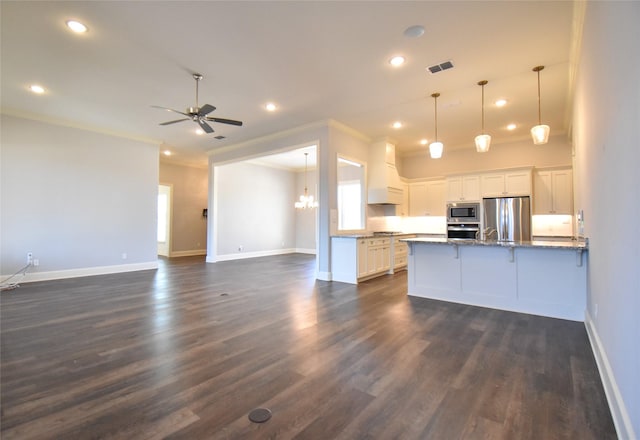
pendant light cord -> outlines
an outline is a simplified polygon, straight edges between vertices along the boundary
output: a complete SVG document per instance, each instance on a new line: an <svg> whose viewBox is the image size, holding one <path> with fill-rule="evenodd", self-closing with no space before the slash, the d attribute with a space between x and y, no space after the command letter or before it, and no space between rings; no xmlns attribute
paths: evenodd
<svg viewBox="0 0 640 440"><path fill-rule="evenodd" d="M541 108L540 89L540 70L537 70L538 91L538 108L539 124L537 125L541 125Z"/></svg>
<svg viewBox="0 0 640 440"><path fill-rule="evenodd" d="M434 93L431 95L434 99L435 119L435 142L438 142L437 127L438 129L437 109L437 99L440 95L440 93Z"/></svg>
<svg viewBox="0 0 640 440"><path fill-rule="evenodd" d="M481 124L482 126L482 130L481 130L483 135L485 134L484 131L484 84L482 84L482 113L481 111L482 116L482 120Z"/></svg>

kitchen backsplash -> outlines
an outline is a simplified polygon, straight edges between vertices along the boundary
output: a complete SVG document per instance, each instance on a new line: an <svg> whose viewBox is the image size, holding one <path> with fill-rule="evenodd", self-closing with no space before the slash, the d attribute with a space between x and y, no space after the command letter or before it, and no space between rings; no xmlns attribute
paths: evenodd
<svg viewBox="0 0 640 440"><path fill-rule="evenodd" d="M446 217L442 216L409 217L391 216L377 216L368 218L367 226L367 230L372 231L395 231L411 233L438 234L446 234Z"/></svg>
<svg viewBox="0 0 640 440"><path fill-rule="evenodd" d="M442 216L410 217L390 216L379 215L368 217L367 226L367 231L386 231L431 234L446 234L446 217ZM532 236L552 236L569 237L573 236L573 216L569 215L534 215L532 218Z"/></svg>
<svg viewBox="0 0 640 440"><path fill-rule="evenodd" d="M569 215L532 215L532 236L560 236L569 237L573 236L573 216Z"/></svg>

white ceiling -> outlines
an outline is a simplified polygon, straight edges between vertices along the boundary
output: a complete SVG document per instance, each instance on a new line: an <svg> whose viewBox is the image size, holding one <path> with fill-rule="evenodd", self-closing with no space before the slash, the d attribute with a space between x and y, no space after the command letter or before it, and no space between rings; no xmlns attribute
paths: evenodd
<svg viewBox="0 0 640 440"><path fill-rule="evenodd" d="M157 142L172 150L176 161L203 164L208 151L320 120L334 119L359 131L372 139L388 136L396 140L399 153L427 150L419 145L420 138L434 139L434 103L430 93L438 92L438 136L447 149L473 148L473 138L480 133L481 88L476 83L485 78L485 130L493 136L493 144L528 138L529 128L537 123L537 81L533 66L546 65L541 74L543 122L551 126L552 135L568 131L573 1L482 1L268 2L190 2L114 2L110 1L58 2L2 1L1 104L4 113L66 123ZM200 84L200 105L208 103L218 107L210 116L243 120L244 127L214 124L215 134L195 135L197 124L189 121L163 127L157 124L177 118L151 104L182 110L195 105L194 71L205 75ZM90 29L85 35L72 34L64 24L70 17L84 22ZM451 59L455 68L433 75L424 68ZM426 33L417 39L403 36L405 28L423 24ZM400 68L390 67L388 60L398 53L408 61ZM40 83L48 92L36 96L27 90L31 83ZM271 114L262 109L266 102L275 101L280 108ZM497 108L492 103L500 96L509 100L508 106ZM510 121L519 125L512 133L504 128ZM399 119L405 126L397 131L390 125ZM227 136L224 140L213 139L215 135Z"/></svg>

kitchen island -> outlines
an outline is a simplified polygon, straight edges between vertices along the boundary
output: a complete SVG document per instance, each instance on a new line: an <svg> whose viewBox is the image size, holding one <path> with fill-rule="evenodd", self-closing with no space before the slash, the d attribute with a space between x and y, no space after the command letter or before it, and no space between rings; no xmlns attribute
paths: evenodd
<svg viewBox="0 0 640 440"><path fill-rule="evenodd" d="M409 244L408 267L408 295L415 296L577 321L583 321L586 305L587 253L588 247L586 241L540 241L506 242L471 240L457 240L426 238L410 238L402 240Z"/></svg>

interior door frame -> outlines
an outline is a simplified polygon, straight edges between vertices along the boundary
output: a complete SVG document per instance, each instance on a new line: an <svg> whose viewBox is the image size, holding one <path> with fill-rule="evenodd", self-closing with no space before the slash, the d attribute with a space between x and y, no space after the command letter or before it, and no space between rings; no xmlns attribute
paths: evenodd
<svg viewBox="0 0 640 440"><path fill-rule="evenodd" d="M157 254L163 256L167 257L171 257L172 244L172 240L173 234L172 235L173 219L173 184L169 183L164 183L160 182L158 185L158 194L160 194L160 187L167 187L168 201L167 224L167 239L165 243L166 250L161 251L160 242L158 242L157 250ZM157 230L157 224L156 227Z"/></svg>

